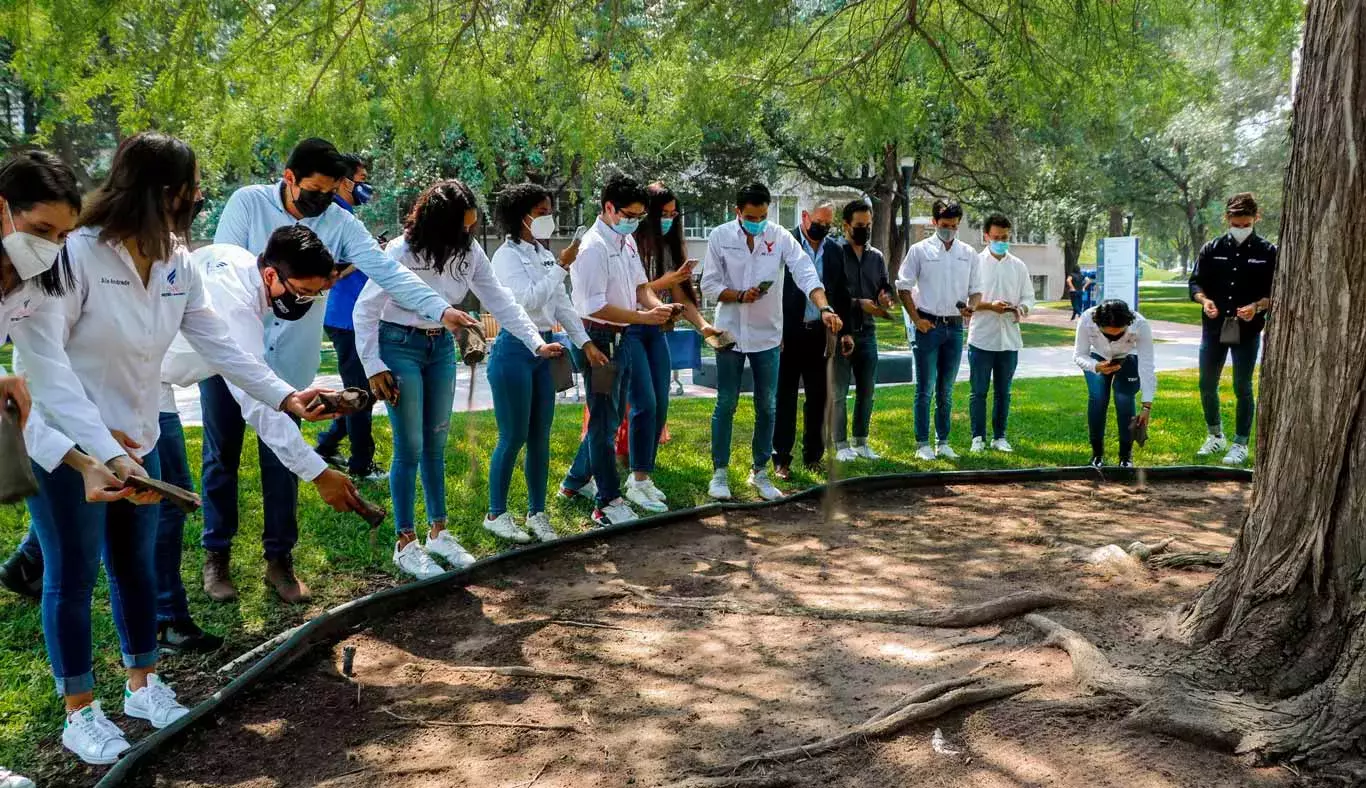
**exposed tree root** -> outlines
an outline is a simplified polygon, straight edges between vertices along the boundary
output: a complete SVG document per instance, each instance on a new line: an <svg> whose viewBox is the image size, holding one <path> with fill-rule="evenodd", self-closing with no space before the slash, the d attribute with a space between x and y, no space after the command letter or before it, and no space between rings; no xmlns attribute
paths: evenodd
<svg viewBox="0 0 1366 788"><path fill-rule="evenodd" d="M512 677L531 678L540 678L554 680L567 680L587 682L596 682L594 678L579 674L548 671L522 666L444 666L440 669L456 672L477 673L485 673Z"/></svg>
<svg viewBox="0 0 1366 788"><path fill-rule="evenodd" d="M1084 637L1043 615L1031 614L1024 616L1023 620L1045 635L1047 644L1056 646L1066 651L1072 660L1074 673L1079 684L1089 691L1115 695L1141 703L1151 698L1155 683L1152 679L1114 668L1100 650Z"/></svg>
<svg viewBox="0 0 1366 788"><path fill-rule="evenodd" d="M814 618L822 620L842 620L884 624L950 628L966 628L1020 615L1041 608L1066 604L1074 601L1072 597L1048 591L1029 591L1019 592L975 605L935 609L888 610L843 609L798 605L764 606L719 597L697 598L660 596L632 587L627 587L642 603L657 607L712 611L732 614Z"/></svg>
<svg viewBox="0 0 1366 788"><path fill-rule="evenodd" d="M621 626L588 621L581 621L565 619L550 619L548 623L561 626L579 628L597 629L619 631L642 634L652 634L645 630L633 629Z"/></svg>
<svg viewBox="0 0 1366 788"><path fill-rule="evenodd" d="M722 766L706 769L705 773L711 775L728 775L752 766L811 758L867 739L884 738L895 734L910 724L930 720L956 708L1013 696L1038 686L1038 682L991 683L975 686L979 680L956 680L931 686L907 697L922 697L935 688L941 693L931 699L907 704L889 714L882 715L833 737L810 744L763 752ZM947 692L941 689L953 685Z"/></svg>
<svg viewBox="0 0 1366 788"><path fill-rule="evenodd" d="M1015 711L1040 716L1085 716L1127 712L1134 707L1132 702L1119 696L1107 695L1097 695L1063 699L1033 700L1013 700L1008 703Z"/></svg>
<svg viewBox="0 0 1366 788"><path fill-rule="evenodd" d="M438 727L469 728L489 727L512 728L546 731L561 731L578 733L582 732L577 727L569 725L555 725L531 723L493 721L452 721L436 720L403 716L385 708L381 708L376 710L407 724Z"/></svg>
<svg viewBox="0 0 1366 788"><path fill-rule="evenodd" d="M1175 537L1168 537L1152 545L1148 545L1142 542L1136 541L1130 544L1126 550L1127 553L1136 557L1141 560L1148 560L1152 557L1166 552L1175 541Z"/></svg>
<svg viewBox="0 0 1366 788"><path fill-rule="evenodd" d="M743 777L738 776L716 777L694 777L662 786L662 788L785 788L793 784L793 778L787 776L772 775Z"/></svg>
<svg viewBox="0 0 1366 788"><path fill-rule="evenodd" d="M949 691L976 683L977 679L970 676L965 676L924 686L904 695L884 709L873 715L867 722L872 723L882 719L909 705L929 701Z"/></svg>
<svg viewBox="0 0 1366 788"><path fill-rule="evenodd" d="M1226 562L1229 555L1225 552L1183 552L1155 555L1147 558L1147 562L1150 567L1157 569L1173 569L1199 566L1222 567Z"/></svg>

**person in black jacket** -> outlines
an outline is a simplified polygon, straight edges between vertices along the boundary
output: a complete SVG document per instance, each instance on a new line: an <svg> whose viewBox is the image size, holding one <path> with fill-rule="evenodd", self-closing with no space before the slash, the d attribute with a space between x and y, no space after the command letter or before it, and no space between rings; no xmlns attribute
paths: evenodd
<svg viewBox="0 0 1366 788"><path fill-rule="evenodd" d="M1199 386L1208 435L1196 456L1206 457L1227 449L1223 464L1242 465L1248 458L1248 446L1254 415L1253 375L1266 318L1277 259L1277 247L1255 233L1255 224L1261 217L1253 194L1240 192L1227 200L1225 217L1229 231L1204 245L1189 279L1190 298L1203 306L1202 337L1199 360ZM1236 401L1235 434L1231 447L1224 436L1220 414L1219 381L1230 350L1233 358L1233 384Z"/></svg>
<svg viewBox="0 0 1366 788"><path fill-rule="evenodd" d="M881 251L870 245L873 216L871 205L861 199L849 202L842 210L844 236L841 240L827 243L826 264L842 271L844 289L849 305L848 314L840 314L845 324L841 358L837 359L833 396L832 437L835 442L837 460L844 462L859 459L880 459L867 443L873 407L878 359L876 317L889 318L888 310L895 303L884 257ZM851 446L848 440L847 395L852 381L856 387Z"/></svg>
<svg viewBox="0 0 1366 788"><path fill-rule="evenodd" d="M780 357L774 435L774 454L775 476L785 480L790 478L796 435L798 389L804 389L802 461L809 470L823 473L822 460L825 450L828 389L826 349L826 331L819 312L796 284L789 270L784 276L783 299L783 343ZM832 241L828 236L834 221L834 203L824 202L801 214L801 226L792 228L791 232L812 259L825 287L827 297L841 319L848 319L847 298L840 298L839 271L823 264Z"/></svg>

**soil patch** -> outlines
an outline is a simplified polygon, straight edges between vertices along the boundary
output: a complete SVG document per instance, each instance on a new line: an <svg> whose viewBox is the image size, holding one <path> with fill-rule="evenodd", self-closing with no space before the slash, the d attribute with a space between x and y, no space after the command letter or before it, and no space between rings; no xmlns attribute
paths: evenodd
<svg viewBox="0 0 1366 788"><path fill-rule="evenodd" d="M1045 613L1094 641L1117 666L1159 672L1181 649L1157 638L1166 613L1212 579L1208 568L1154 571L1138 563L1087 563L1078 556L1104 545L1175 538L1174 551L1227 551L1251 489L1235 483L1179 483L1148 487L1072 482L1059 484L954 486L867 494L843 501L843 514L826 523L820 505L804 503L669 526L544 558L373 625L299 665L238 704L140 776L136 784L161 788L323 786L570 788L665 785L765 750L813 743L860 724L920 686L973 674L987 681L1039 683L1026 693L951 712L885 740L859 742L823 756L744 770L810 788L1097 786L1290 786L1293 775L1167 739L1128 732L1106 705L1080 702L1069 659L1016 618L961 630L815 618L800 612L818 607L876 611L967 606L1025 590L1064 593L1077 601ZM342 646L355 647L354 679L340 675ZM694 606L659 606L660 597ZM699 609L718 601L729 610Z"/></svg>

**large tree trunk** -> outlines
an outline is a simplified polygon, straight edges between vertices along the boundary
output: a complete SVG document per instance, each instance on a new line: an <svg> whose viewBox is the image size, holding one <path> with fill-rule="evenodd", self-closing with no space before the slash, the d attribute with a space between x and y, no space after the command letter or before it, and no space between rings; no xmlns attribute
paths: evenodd
<svg viewBox="0 0 1366 788"><path fill-rule="evenodd" d="M1202 703L1198 692L1153 727L1192 733L1192 716L1236 730L1238 747L1320 763L1357 759L1366 751L1366 479L1366 323L1356 309L1366 277L1366 251L1356 234L1328 228L1366 227L1366 114L1366 0L1310 0L1301 71L1295 98L1292 153L1285 181L1280 266L1275 279L1273 323L1268 332L1262 379L1255 489L1246 522L1223 570L1177 624L1176 633L1199 647L1189 664L1189 675L1211 689L1250 690L1265 698L1230 712L1227 694L1217 703Z"/></svg>
<svg viewBox="0 0 1366 788"><path fill-rule="evenodd" d="M893 266L894 254L894 224L896 220L897 198L899 191L900 172L896 143L887 141L883 148L878 165L878 171L870 195L873 201L874 218L872 245L883 251L888 258L889 267Z"/></svg>
<svg viewBox="0 0 1366 788"><path fill-rule="evenodd" d="M1057 230L1061 242L1064 261L1064 274L1070 274L1079 270L1079 259L1089 231L1089 225L1091 218L1087 216L1071 217L1057 224Z"/></svg>

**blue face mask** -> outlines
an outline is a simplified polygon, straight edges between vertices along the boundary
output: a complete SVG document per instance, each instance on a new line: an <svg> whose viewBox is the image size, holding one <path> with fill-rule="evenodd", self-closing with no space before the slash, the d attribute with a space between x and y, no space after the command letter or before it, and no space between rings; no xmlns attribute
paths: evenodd
<svg viewBox="0 0 1366 788"><path fill-rule="evenodd" d="M751 236L759 236L765 231L767 224L767 220L762 220L757 222L741 219L741 224L745 232Z"/></svg>
<svg viewBox="0 0 1366 788"><path fill-rule="evenodd" d="M936 235L941 242L947 243L953 241L956 235L956 230L951 228L941 227L936 229Z"/></svg>
<svg viewBox="0 0 1366 788"><path fill-rule="evenodd" d="M1008 253L1010 246L1009 241L992 241L990 244L990 251L997 256L1003 256Z"/></svg>
<svg viewBox="0 0 1366 788"><path fill-rule="evenodd" d="M641 221L638 217L634 219L622 217L618 221L612 228L617 234L625 236L634 233L639 226Z"/></svg>
<svg viewBox="0 0 1366 788"><path fill-rule="evenodd" d="M372 199L374 191L373 187L367 183L355 183L353 190L353 200L356 205L363 205L367 203Z"/></svg>
<svg viewBox="0 0 1366 788"><path fill-rule="evenodd" d="M670 231L675 221L673 217L666 217L660 219L660 230L662 235L667 235Z"/></svg>

